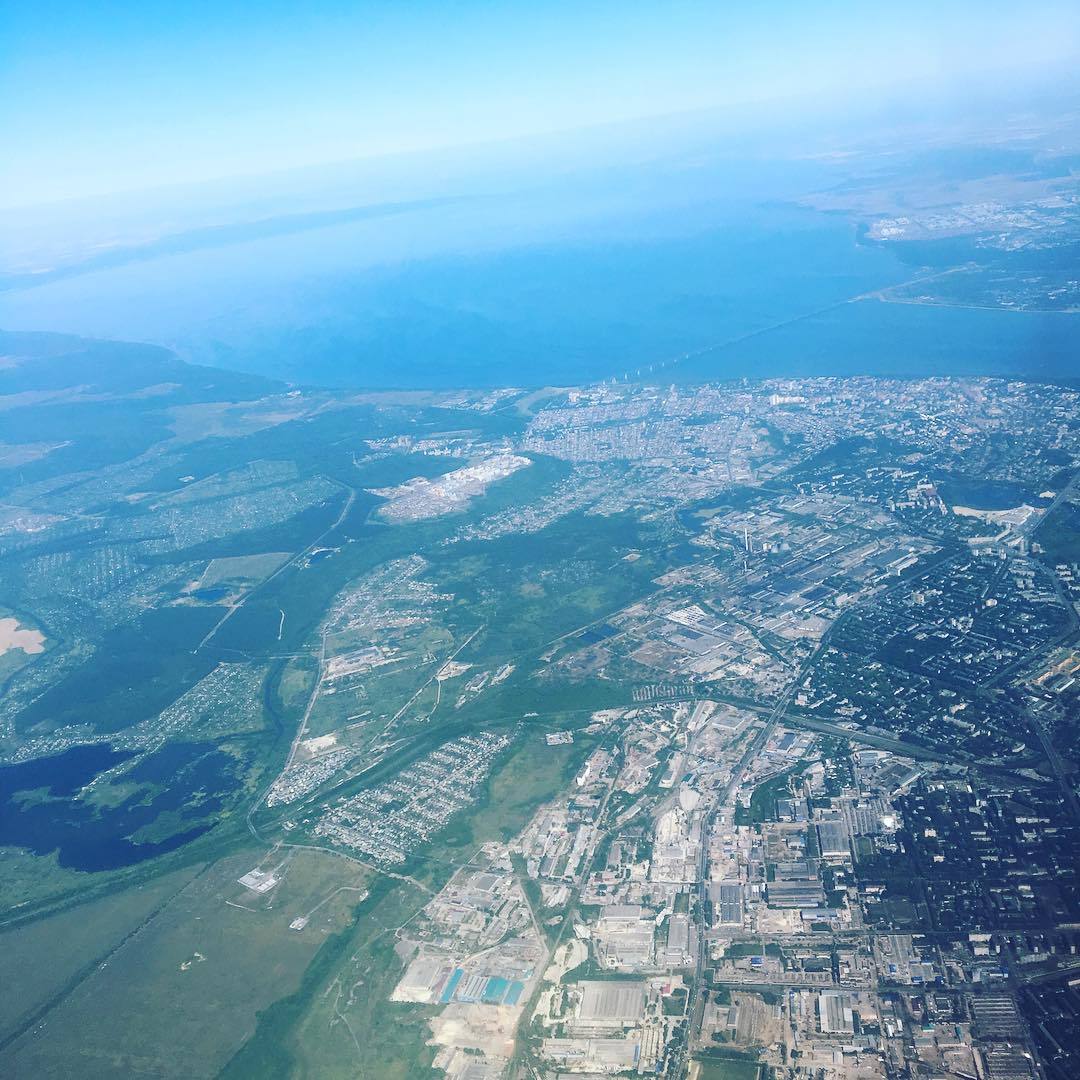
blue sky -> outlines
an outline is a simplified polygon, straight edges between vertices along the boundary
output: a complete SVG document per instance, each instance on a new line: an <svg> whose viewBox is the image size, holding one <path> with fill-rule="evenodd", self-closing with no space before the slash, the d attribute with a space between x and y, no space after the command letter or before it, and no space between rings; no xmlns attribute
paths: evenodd
<svg viewBox="0 0 1080 1080"><path fill-rule="evenodd" d="M0 134L7 162L0 174L0 207L276 170L400 151L480 142L678 111L783 99L829 98L837 108L895 84L955 89L1075 63L1080 32L1080 4L912 1L908 4L668 2L494 2L487 0L274 3L40 2L4 5L0 17Z"/></svg>

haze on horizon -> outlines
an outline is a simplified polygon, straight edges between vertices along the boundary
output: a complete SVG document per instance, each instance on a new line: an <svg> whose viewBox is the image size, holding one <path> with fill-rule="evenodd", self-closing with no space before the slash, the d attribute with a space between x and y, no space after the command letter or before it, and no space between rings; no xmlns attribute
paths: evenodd
<svg viewBox="0 0 1080 1080"><path fill-rule="evenodd" d="M1037 84L1051 88L1067 80L1080 40L1080 8L1057 0L1026 6L965 1L944 7L922 0L902 7L835 3L812 6L781 0L745 8L687 0L661 5L590 0L584 5L422 1L409 5L321 2L295 10L280 4L80 4L56 0L6 9L0 59L0 138L14 150L0 179L0 210L291 170L330 163L495 142L697 110L721 110L751 126L770 103L784 103L768 116L827 116L836 124L872 104L916 99L946 109L974 97Z"/></svg>

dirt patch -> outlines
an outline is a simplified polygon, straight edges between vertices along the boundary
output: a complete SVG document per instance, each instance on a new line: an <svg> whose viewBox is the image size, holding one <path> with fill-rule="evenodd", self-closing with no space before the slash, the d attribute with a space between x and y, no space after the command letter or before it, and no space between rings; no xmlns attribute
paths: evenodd
<svg viewBox="0 0 1080 1080"><path fill-rule="evenodd" d="M18 622L14 617L0 618L0 656L11 650L20 649L28 655L39 654L43 652L45 639L43 634L39 631L20 627Z"/></svg>

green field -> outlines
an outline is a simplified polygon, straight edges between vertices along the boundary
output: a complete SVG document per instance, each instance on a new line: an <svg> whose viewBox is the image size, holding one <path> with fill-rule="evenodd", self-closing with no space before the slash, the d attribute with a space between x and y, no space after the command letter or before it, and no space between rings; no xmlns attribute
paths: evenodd
<svg viewBox="0 0 1080 1080"><path fill-rule="evenodd" d="M141 926L193 879L201 868L196 866L162 875L148 883L77 907L54 916L0 932L0 982L9 987L18 984L19 992L0 995L0 1041L5 1041L52 1000L87 975L106 958L113 949Z"/></svg>
<svg viewBox="0 0 1080 1080"><path fill-rule="evenodd" d="M55 971L29 980L36 1001L54 1000L43 1024L0 1051L0 1072L10 1075L105 1077L183 1077L215 1075L255 1029L257 1013L297 985L325 942L348 924L360 893L340 890L342 886L367 887L368 876L346 860L316 852L269 852L264 848L246 848L197 873L175 874L144 887L34 923L11 934L4 962L54 955ZM288 863L283 882L273 893L258 897L238 884L236 879L259 862L271 869L285 859ZM325 900L302 932L289 929L291 919L308 913ZM105 957L105 962L86 969L86 959Z"/></svg>
<svg viewBox="0 0 1080 1080"><path fill-rule="evenodd" d="M249 584L260 581L278 569L289 557L289 552L271 552L262 554L223 557L212 559L199 581L199 588L205 588L225 584Z"/></svg>
<svg viewBox="0 0 1080 1080"><path fill-rule="evenodd" d="M761 1080L762 1066L750 1059L733 1057L725 1058L710 1056L696 1059L695 1064L698 1068L695 1080Z"/></svg>

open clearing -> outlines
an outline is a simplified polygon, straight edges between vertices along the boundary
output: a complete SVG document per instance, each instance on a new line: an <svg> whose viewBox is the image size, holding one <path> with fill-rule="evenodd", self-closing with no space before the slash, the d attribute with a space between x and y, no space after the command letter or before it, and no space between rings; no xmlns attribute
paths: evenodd
<svg viewBox="0 0 1080 1080"><path fill-rule="evenodd" d="M692 1062L690 1076L692 1080L759 1080L761 1070L758 1064L750 1060L709 1058Z"/></svg>
<svg viewBox="0 0 1080 1080"><path fill-rule="evenodd" d="M163 876L147 884L127 889L48 917L0 933L0 985L10 987L18 984L19 992L0 994L0 1039L6 1038L17 1026L62 990L90 965L102 959L121 941L195 876L200 867L192 866Z"/></svg>
<svg viewBox="0 0 1080 1080"><path fill-rule="evenodd" d="M345 926L358 893L340 888L363 884L363 876L350 862L317 852L277 853L268 857L267 849L258 846L221 860L193 880L48 1014L45 1022L0 1053L0 1074L11 1076L148 1077L214 1076L255 1029L257 1011L296 989L306 968L328 934ZM93 955L94 948L79 945L79 908L18 932L39 938L54 931L58 953L76 946ZM283 863L280 886L258 895L238 884L238 878L257 866L272 870ZM310 913L323 901L302 932L288 928L296 916ZM54 992L43 986L37 997Z"/></svg>
<svg viewBox="0 0 1080 1080"><path fill-rule="evenodd" d="M207 588L218 585L229 584L243 584L261 581L272 573L290 557L289 552L270 552L261 554L215 558L211 561L199 582L199 588Z"/></svg>

